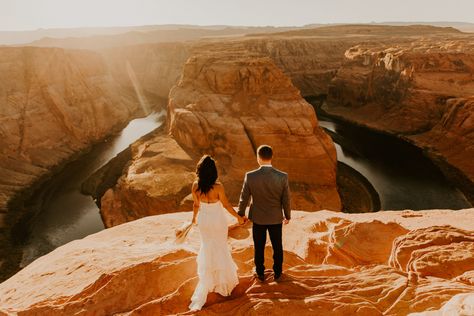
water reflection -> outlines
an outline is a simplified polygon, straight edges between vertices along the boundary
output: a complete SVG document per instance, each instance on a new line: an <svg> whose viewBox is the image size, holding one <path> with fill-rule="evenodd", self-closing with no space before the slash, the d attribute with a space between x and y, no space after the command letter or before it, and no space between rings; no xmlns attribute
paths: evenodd
<svg viewBox="0 0 474 316"><path fill-rule="evenodd" d="M332 120L319 114L320 120L320 126L330 131L336 144L338 159L355 169L367 178L377 191L380 197L382 209L387 210L413 209L417 210L424 209L458 209L471 207L461 192L448 182L436 166L427 158L423 155L422 151L414 146L394 137L373 132L363 128Z"/></svg>
<svg viewBox="0 0 474 316"><path fill-rule="evenodd" d="M25 249L22 264L24 266L36 258L51 251L57 247L73 240L81 238L104 229L98 208L91 197L80 193L81 184L96 170L101 167L139 138L157 128L162 124L165 112L151 114L147 117L133 120L124 128L120 134L114 136L100 144L96 145L93 149L78 160L67 165L65 169L48 182L34 197L31 201L31 205L43 203L41 211L35 222Z"/></svg>

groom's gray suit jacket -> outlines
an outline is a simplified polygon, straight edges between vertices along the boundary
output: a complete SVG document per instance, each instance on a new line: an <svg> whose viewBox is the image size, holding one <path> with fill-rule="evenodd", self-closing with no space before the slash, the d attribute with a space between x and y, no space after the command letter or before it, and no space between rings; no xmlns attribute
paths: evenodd
<svg viewBox="0 0 474 316"><path fill-rule="evenodd" d="M246 208L252 197L248 218L257 224L266 225L281 224L283 219L283 209L285 217L288 221L291 217L290 200L290 194L288 178L287 174L270 166L262 166L259 169L246 173L241 193L239 204L239 215L244 217Z"/></svg>

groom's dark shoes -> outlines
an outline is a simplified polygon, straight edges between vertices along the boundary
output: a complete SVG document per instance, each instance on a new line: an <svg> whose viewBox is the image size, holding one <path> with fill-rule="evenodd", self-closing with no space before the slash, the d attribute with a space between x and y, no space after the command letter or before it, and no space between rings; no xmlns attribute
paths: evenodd
<svg viewBox="0 0 474 316"><path fill-rule="evenodd" d="M275 273L274 276L274 280L277 281L277 282L282 280L282 273Z"/></svg>
<svg viewBox="0 0 474 316"><path fill-rule="evenodd" d="M264 274L256 274L256 278L261 282L264 282L265 281L265 277Z"/></svg>

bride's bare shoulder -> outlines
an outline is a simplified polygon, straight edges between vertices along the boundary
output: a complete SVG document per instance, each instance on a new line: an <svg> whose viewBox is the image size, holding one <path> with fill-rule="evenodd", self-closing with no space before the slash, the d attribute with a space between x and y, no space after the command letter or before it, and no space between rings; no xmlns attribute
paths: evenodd
<svg viewBox="0 0 474 316"><path fill-rule="evenodd" d="M224 186L220 181L216 181L215 185L214 186L215 189L220 191L223 190L224 190Z"/></svg>

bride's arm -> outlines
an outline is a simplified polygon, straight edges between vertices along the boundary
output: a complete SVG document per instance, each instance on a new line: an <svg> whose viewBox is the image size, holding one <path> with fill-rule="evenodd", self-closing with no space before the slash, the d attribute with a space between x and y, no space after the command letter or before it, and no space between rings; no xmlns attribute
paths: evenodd
<svg viewBox="0 0 474 316"><path fill-rule="evenodd" d="M197 216L200 204L200 202L199 198L197 194L197 182L194 182L192 186L193 207L193 214L192 223L195 224L197 223Z"/></svg>
<svg viewBox="0 0 474 316"><path fill-rule="evenodd" d="M243 224L244 222L244 218L237 213L232 206L228 200L228 199L225 193L224 186L221 184L220 184L216 187L218 187L218 191L219 199L223 205L226 210L233 216L238 220L239 224Z"/></svg>

